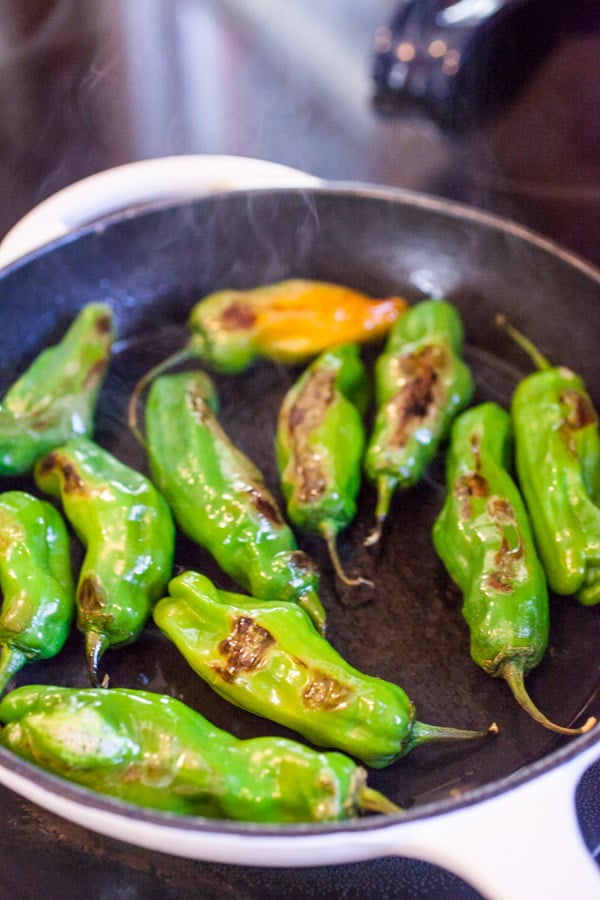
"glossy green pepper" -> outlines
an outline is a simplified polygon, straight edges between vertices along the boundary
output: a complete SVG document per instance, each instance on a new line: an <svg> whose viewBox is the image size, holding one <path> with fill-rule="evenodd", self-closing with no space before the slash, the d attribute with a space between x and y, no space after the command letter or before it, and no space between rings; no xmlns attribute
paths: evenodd
<svg viewBox="0 0 600 900"><path fill-rule="evenodd" d="M388 813L400 811L394 804L366 784L366 771L340 753L320 753L289 739L268 737L240 740L210 724L202 715L172 697L130 689L76 689L34 685L16 689L0 702L0 719L4 724L0 742L15 753L51 771L94 790L142 806L183 814L235 820L278 823L338 821L355 817L360 810Z"/></svg>
<svg viewBox="0 0 600 900"><path fill-rule="evenodd" d="M521 488L527 504L540 554L551 590L560 595L575 595L584 606L600 603L600 435L598 415L583 381L577 374L565 367L553 367L527 339L500 316L500 323L526 351L537 365L538 370L522 379L513 395L511 406L515 434L516 466Z"/></svg>
<svg viewBox="0 0 600 900"><path fill-rule="evenodd" d="M0 494L0 587L3 597L0 619L0 693L5 690L10 680L26 663L55 656L62 648L68 635L75 613L75 591L71 565L69 536L63 519L53 505L22 491L11 491Z"/></svg>
<svg viewBox="0 0 600 900"><path fill-rule="evenodd" d="M362 673L350 666L332 646L314 627L309 617L296 603L266 603L234 593L219 590L202 574L189 571L173 579L169 586L170 595L157 602L153 614L154 620L163 633L172 640L195 672L219 694L240 707L292 729L317 746L335 748L375 768L388 766L419 744L434 740L462 740L482 737L482 733L426 725L415 720L415 707L403 689L397 685Z"/></svg>
<svg viewBox="0 0 600 900"><path fill-rule="evenodd" d="M363 419L369 401L370 389L367 373L356 344L345 344L323 353L315 359L286 393L278 415L276 435L276 455L288 517L295 527L321 535L327 543L331 559L338 577L347 584L354 585L366 582L363 578L350 579L343 569L337 553L336 540L338 533L352 522L357 512L356 499L361 485L362 461L365 439Z"/></svg>
<svg viewBox="0 0 600 900"><path fill-rule="evenodd" d="M592 727L594 721L590 719L582 729L563 728L551 722L536 708L526 692L524 678L541 660L547 647L549 624L549 604L545 574L537 554L524 502L508 470L511 450L511 416L495 403L487 402L462 412L453 424L447 459L447 497L433 528L434 546L452 578L463 592L463 614L470 630L472 659L490 676L505 678L519 704L540 724L558 733L577 734Z"/></svg>
<svg viewBox="0 0 600 900"><path fill-rule="evenodd" d="M85 636L86 655L91 683L98 684L98 663L106 648L129 643L137 638L149 616L152 604L163 592L172 572L175 532L171 514L166 502L148 479L87 438L78 437L57 448L36 463L34 474L37 485L42 491L61 499L65 514L86 549L76 591L77 625Z"/></svg>
<svg viewBox="0 0 600 900"><path fill-rule="evenodd" d="M98 397L109 363L114 336L112 311L107 304L93 303L85 306L74 320L60 343L41 352L29 367L7 391L0 405L0 474L11 475L30 472L37 458L75 435L92 435L94 428L94 418Z"/></svg>
<svg viewBox="0 0 600 900"><path fill-rule="evenodd" d="M377 360L375 369L377 410L373 430L366 450L364 467L367 476L377 488L376 525L365 544L372 545L379 541L394 491L415 485L419 482L447 434L454 416L471 401L475 389L471 371L460 356L463 343L463 328L459 314L450 303L440 300L426 300L418 303L396 322L389 335L384 351Z"/></svg>
<svg viewBox="0 0 600 900"><path fill-rule="evenodd" d="M155 482L169 503L176 521L184 534L207 550L225 573L250 593L270 601L283 599L296 601L307 609L318 628L324 628L325 614L318 596L319 576L315 563L299 549L292 531L283 518L275 500L254 463L232 443L221 427L216 415L218 400L212 380L203 372L160 376L153 384L149 393L146 412L147 446L152 474Z"/></svg>

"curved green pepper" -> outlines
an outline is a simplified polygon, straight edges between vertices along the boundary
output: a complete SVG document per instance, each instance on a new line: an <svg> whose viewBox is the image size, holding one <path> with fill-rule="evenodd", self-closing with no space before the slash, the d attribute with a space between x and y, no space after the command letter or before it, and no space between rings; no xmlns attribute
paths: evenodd
<svg viewBox="0 0 600 900"><path fill-rule="evenodd" d="M575 595L584 606L600 603L600 435L598 415L581 378L568 368L552 366L527 339L500 317L500 323L534 360L540 370L522 378L513 395L511 409L514 424L517 474L528 508L538 548L551 590L560 595Z"/></svg>
<svg viewBox="0 0 600 900"><path fill-rule="evenodd" d="M354 817L362 810L391 813L399 808L366 784L366 772L341 753L319 753L289 739L269 737L240 740L210 724L204 717L173 697L142 691L119 689L73 689L38 685L22 687L5 696L0 705L0 720L6 723L0 735L0 742L12 751L54 773L92 789L138 805L183 814L235 820L277 823L335 821Z"/></svg>
<svg viewBox="0 0 600 900"><path fill-rule="evenodd" d="M98 396L107 370L114 338L112 310L102 302L85 305L73 322L60 343L41 352L27 369L6 393L0 405L0 474L23 474L31 470L37 458L62 443L77 435L91 435L94 428L94 417Z"/></svg>
<svg viewBox="0 0 600 900"><path fill-rule="evenodd" d="M76 591L77 623L85 638L87 663L91 682L97 684L99 659L108 647L129 643L137 638L149 616L152 604L161 595L172 573L174 549L174 523L166 502L148 479L140 473L127 466L89 439L80 437L66 443L38 461L34 471L36 483L41 490L62 500L65 514L86 549Z"/></svg>
<svg viewBox="0 0 600 900"><path fill-rule="evenodd" d="M4 691L11 678L28 662L53 657L62 649L68 635L75 613L75 591L70 558L70 543L66 527L58 511L50 504L22 491L11 491L0 494L0 587L3 597L2 610L0 614L0 693Z"/></svg>
<svg viewBox="0 0 600 900"><path fill-rule="evenodd" d="M357 512L356 500L361 483L361 468L365 439L363 419L370 393L367 373L356 344L344 344L318 356L286 393L278 415L276 435L276 456L289 519L296 527L319 534L326 540L336 573L343 582L352 585L367 583L363 578L350 579L343 569L336 548L336 538L339 532L351 523Z"/></svg>
<svg viewBox="0 0 600 900"><path fill-rule="evenodd" d="M266 486L262 475L248 457L235 447L223 430L216 417L217 395L211 379L203 372L161 376L154 382L149 393L146 412L147 447L153 479L167 500L182 531L211 554L224 572L245 589L265 600L292 600L306 607L318 628L324 627L325 613L318 596L319 576L315 563L299 549L292 531L283 518L273 496Z"/></svg>
<svg viewBox="0 0 600 900"><path fill-rule="evenodd" d="M509 414L497 404L488 402L461 413L453 424L447 460L447 498L433 529L434 546L452 578L464 593L463 614L470 630L472 659L488 674L505 679L519 704L536 720L551 730L566 734L578 734L592 727L594 720L589 720L582 729L563 728L549 721L534 705L525 690L523 677L541 661L547 646L549 626L549 604L545 575L537 554L525 506L518 489L507 469L511 447L511 423Z"/></svg>
<svg viewBox="0 0 600 900"><path fill-rule="evenodd" d="M394 492L400 488L407 488L417 483L436 454L455 415L471 401L474 390L474 382L469 368L460 356L463 342L463 327L458 312L449 302L438 300L426 300L418 303L396 322L390 333L384 351L377 360L375 372L377 409L373 430L367 447L364 466L367 476L377 488L376 525L365 544L373 545L379 540Z"/></svg>
<svg viewBox="0 0 600 900"><path fill-rule="evenodd" d="M298 605L290 603L268 603L217 589L205 575L189 571L173 579L169 586L170 595L157 602L153 614L156 624L175 644L195 672L219 694L238 706L292 729L317 746L336 748L377 769L389 765L419 744L434 740L462 740L482 737L483 733L426 725L415 720L415 707L403 689L397 685L362 673L350 666L321 634L317 632L308 616Z"/></svg>

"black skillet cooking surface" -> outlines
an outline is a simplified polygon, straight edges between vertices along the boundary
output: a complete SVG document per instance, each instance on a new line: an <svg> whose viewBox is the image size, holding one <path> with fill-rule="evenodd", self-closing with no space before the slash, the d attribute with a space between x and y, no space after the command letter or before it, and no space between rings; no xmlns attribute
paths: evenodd
<svg viewBox="0 0 600 900"><path fill-rule="evenodd" d="M106 300L114 307L120 336L99 409L96 439L127 463L148 472L144 453L126 428L125 409L135 379L186 340L186 318L193 303L204 294L222 287L245 288L289 277L321 278L346 284L378 296L400 293L412 302L429 295L446 297L460 309L466 330L466 354L478 382L475 400L492 399L507 405L516 381L532 369L527 358L494 326L495 313L502 311L533 339L553 362L571 365L584 376L596 404L600 406L600 372L598 364L600 281L597 273L547 243L489 217L442 202L405 193L349 188L244 192L118 217L66 240L10 269L0 279L2 392L41 348L58 340L77 310L88 301ZM339 552L347 569L373 579L376 588L348 588L335 581L322 542L299 535L301 546L314 556L322 568L322 600L328 612L328 638L349 662L366 672L400 683L414 700L420 721L478 729L497 721L501 733L479 743L419 748L388 770L370 773L370 783L410 809L504 778L563 745L567 739L544 730L519 709L503 682L486 677L470 660L468 632L460 614L461 599L434 553L430 529L444 497L443 460L440 456L421 485L396 496L381 547L376 552L362 547L374 515L374 490L364 485L357 522L340 537ZM553 598L549 652L527 681L532 698L549 717L565 725L600 711L598 684L599 608L582 608L571 598ZM103 660L112 687L142 688L174 695L239 737L287 732L225 703L198 679L172 645L150 623L137 644L107 652ZM261 468L278 496L273 450L274 425L279 402L297 371L262 362L242 376L217 377L225 429ZM25 668L15 682L87 686L82 639L76 630L57 658ZM176 554L177 568L199 568L225 588L235 589L201 550L181 539ZM6 479L5 488L32 487L30 481ZM378 349L372 346L364 354L372 362ZM74 544L76 563L82 551Z"/></svg>

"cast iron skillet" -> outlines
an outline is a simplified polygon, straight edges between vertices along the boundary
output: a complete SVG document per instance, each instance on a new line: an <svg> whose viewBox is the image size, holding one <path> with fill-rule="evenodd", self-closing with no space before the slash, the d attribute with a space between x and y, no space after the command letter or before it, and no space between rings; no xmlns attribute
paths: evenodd
<svg viewBox="0 0 600 900"><path fill-rule="evenodd" d="M145 369L185 341L187 312L199 297L222 286L243 288L295 276L339 281L380 297L399 292L412 302L426 296L445 297L457 305L465 323L468 358L477 379L476 401L490 398L506 405L519 378L532 369L526 357L494 325L500 310L531 337L551 360L577 368L600 406L599 333L600 273L565 251L516 226L459 205L400 191L344 185L324 188L242 191L115 216L27 257L0 275L2 392L41 348L57 340L83 303L107 300L115 310L120 338L100 406L96 439L128 463L147 472L146 457L125 426L125 410L131 386ZM374 507L373 490L363 487L358 521L340 538L340 553L348 568L374 578L376 590L347 588L335 582L322 543L300 535L301 544L322 564L322 599L329 612L329 640L358 668L401 684L415 700L421 721L481 729L496 720L500 734L474 745L419 748L390 769L370 773L370 782L406 808L403 816L366 818L339 826L268 827L182 818L134 809L63 782L0 751L0 781L35 802L85 826L135 844L193 858L253 865L311 865L353 861L396 853L434 861L462 875L487 896L524 896L533 884L548 897L564 895L566 884L597 884L598 870L582 846L572 807L576 780L599 755L599 728L575 740L554 735L534 723L516 705L505 685L484 675L470 660L467 631L460 614L460 597L433 551L430 532L445 491L441 455L422 484L396 498L381 549L375 553L363 547ZM600 712L598 686L599 608L583 608L570 598L552 598L551 646L543 662L527 681L536 703L553 719L566 724ZM226 704L196 677L171 644L150 624L137 644L105 654L111 684L171 693L240 737L287 732ZM224 427L262 468L277 493L273 448L274 421L280 400L296 371L263 362L241 377L217 377ZM74 632L64 651L53 660L27 667L14 682L88 686L80 634ZM200 568L224 587L234 587L196 547L182 539L177 547L176 566ZM544 846L548 829L562 848L560 871L570 870L563 885ZM29 480L6 479L4 488L31 487ZM372 362L378 348L371 347L364 354ZM82 552L74 543L75 565Z"/></svg>

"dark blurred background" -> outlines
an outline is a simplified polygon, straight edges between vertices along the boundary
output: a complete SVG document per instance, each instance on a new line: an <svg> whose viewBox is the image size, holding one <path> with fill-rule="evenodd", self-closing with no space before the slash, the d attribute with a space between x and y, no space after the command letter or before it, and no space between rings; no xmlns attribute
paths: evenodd
<svg viewBox="0 0 600 900"><path fill-rule="evenodd" d="M28 209L67 184L101 169L142 158L183 153L235 154L286 163L325 178L383 183L443 195L493 210L537 229L594 261L600 263L600 30L600 5L594 0L464 0L453 2L377 0L151 0L3 0L0 9L0 181L4 199L0 215L1 235Z"/></svg>

